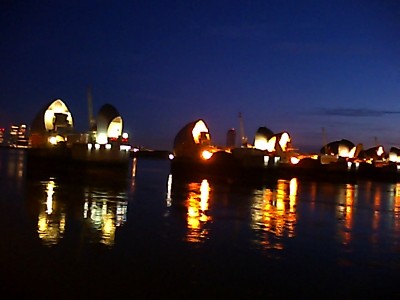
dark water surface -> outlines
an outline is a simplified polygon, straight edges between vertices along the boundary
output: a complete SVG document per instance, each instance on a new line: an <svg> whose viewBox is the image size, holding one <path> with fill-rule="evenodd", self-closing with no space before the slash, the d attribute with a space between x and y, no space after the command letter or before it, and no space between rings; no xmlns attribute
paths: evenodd
<svg viewBox="0 0 400 300"><path fill-rule="evenodd" d="M256 185L232 183L206 178L195 180L176 180L169 173L169 161L140 159L132 163L132 170L121 176L104 173L103 178L81 173L58 177L49 176L35 177L28 176L24 151L0 149L0 249L1 293L26 298L76 299L117 298L156 299L171 297L183 299L204 298L242 299L255 298L309 298L399 297L400 263L400 184L379 182L335 183L293 180L274 180Z"/></svg>

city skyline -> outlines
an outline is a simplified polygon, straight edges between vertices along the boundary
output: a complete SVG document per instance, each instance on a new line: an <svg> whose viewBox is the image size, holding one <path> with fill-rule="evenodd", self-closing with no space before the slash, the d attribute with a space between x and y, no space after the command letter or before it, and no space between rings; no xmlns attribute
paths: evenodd
<svg viewBox="0 0 400 300"><path fill-rule="evenodd" d="M179 1L130 2L86 1L82 3L72 3L67 1L28 3L5 1L0 4L0 11L2 70L0 74L0 98L4 106L0 111L0 127L7 127L12 123L25 123L29 126L40 109L45 105L58 98L65 102L73 115L75 128L80 132L89 128L87 100L87 88L92 87L94 115L106 102L116 107L124 120L124 131L129 133L133 144L156 149L172 149L174 137L182 127L193 120L202 119L207 123L214 145L225 145L227 131L234 127L239 134L240 128L238 113L242 114L245 134L251 144L258 128L264 126L276 133L286 131L291 135L294 147L307 150L321 148L324 138L329 142L344 138L371 148L377 142L387 147L400 145L400 134L397 130L400 111L400 56L400 4L396 1L220 1L216 3L200 1L183 2Z"/></svg>

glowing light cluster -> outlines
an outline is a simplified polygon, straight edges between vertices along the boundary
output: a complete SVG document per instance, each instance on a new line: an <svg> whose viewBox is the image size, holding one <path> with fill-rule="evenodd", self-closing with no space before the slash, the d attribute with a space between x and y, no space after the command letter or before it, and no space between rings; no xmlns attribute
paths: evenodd
<svg viewBox="0 0 400 300"><path fill-rule="evenodd" d="M345 145L341 144L339 144L338 149L338 156L345 158L354 158L355 153L356 151L356 147L354 147L351 149Z"/></svg>
<svg viewBox="0 0 400 300"><path fill-rule="evenodd" d="M276 137L275 135L268 140L264 137L257 137L254 143L254 147L257 149L264 151L272 152L275 151Z"/></svg>
<svg viewBox="0 0 400 300"><path fill-rule="evenodd" d="M48 138L48 142L52 145L56 145L61 142L64 142L65 140L65 138L64 137L60 135L55 135L57 136L51 136Z"/></svg>
<svg viewBox="0 0 400 300"><path fill-rule="evenodd" d="M279 141L277 136L275 135L268 139L264 136L257 136L254 142L254 148L264 151L272 152L276 151L276 149L277 141L282 151L286 151L288 150L288 146L291 140L289 135L286 131L280 135L279 139Z"/></svg>
<svg viewBox="0 0 400 300"><path fill-rule="evenodd" d="M396 163L400 163L400 156L396 155L398 154L394 152L390 152L389 155L388 160L389 158L389 161Z"/></svg>

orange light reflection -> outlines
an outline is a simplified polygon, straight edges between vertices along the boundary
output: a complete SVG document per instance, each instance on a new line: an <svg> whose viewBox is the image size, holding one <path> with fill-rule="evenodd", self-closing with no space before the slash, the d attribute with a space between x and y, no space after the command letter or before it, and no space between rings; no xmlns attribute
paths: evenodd
<svg viewBox="0 0 400 300"><path fill-rule="evenodd" d="M393 206L395 222L395 230L396 232L400 232L400 183L396 183L395 190L395 194Z"/></svg>
<svg viewBox="0 0 400 300"><path fill-rule="evenodd" d="M189 242L199 243L204 242L208 234L208 230L203 227L207 222L211 220L211 216L208 215L210 187L208 182L205 178L201 183L193 183L189 184L189 193L186 201L187 213L187 226L188 230L187 234L186 239Z"/></svg>
<svg viewBox="0 0 400 300"><path fill-rule="evenodd" d="M295 226L297 221L296 216L296 207L298 183L296 177L291 180L278 180L276 190L272 190L268 188L256 193L252 207L252 219L251 226L254 231L256 231L259 238L256 241L263 249L273 249L280 250L284 249L284 245L280 242L280 238L284 237L295 238Z"/></svg>
<svg viewBox="0 0 400 300"><path fill-rule="evenodd" d="M95 190L87 189L85 193L85 202L83 208L83 218L87 220L90 227L94 230L91 238L95 241L103 244L107 246L114 246L115 238L116 231L119 227L123 226L127 219L127 206L128 202L126 201L127 195L122 192L116 194L100 190Z"/></svg>
<svg viewBox="0 0 400 300"><path fill-rule="evenodd" d="M54 197L56 184L51 180L47 182L43 182L43 186L45 187L46 199L45 201L42 201L38 217L37 230L38 235L42 242L46 246L52 246L58 243L61 238L63 238L65 228L66 216L63 208L61 205L57 205L57 201Z"/></svg>
<svg viewBox="0 0 400 300"><path fill-rule="evenodd" d="M346 184L344 188L345 192L344 202L345 203L341 204L341 199L339 199L340 204L339 207L339 217L343 219L343 229L341 230L342 242L345 245L350 245L352 238L352 232L354 224L354 206L358 196L358 186L351 184Z"/></svg>

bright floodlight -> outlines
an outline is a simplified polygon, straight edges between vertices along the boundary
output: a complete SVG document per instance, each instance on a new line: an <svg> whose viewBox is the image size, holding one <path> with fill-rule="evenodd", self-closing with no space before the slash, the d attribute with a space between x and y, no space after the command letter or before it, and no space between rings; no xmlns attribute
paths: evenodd
<svg viewBox="0 0 400 300"><path fill-rule="evenodd" d="M211 158L213 154L213 153L207 150L204 150L202 153L202 158L206 159L207 160Z"/></svg>
<svg viewBox="0 0 400 300"><path fill-rule="evenodd" d="M99 133L97 136L97 138L96 142L99 144L105 144L109 141L108 140L107 134L103 133Z"/></svg>
<svg viewBox="0 0 400 300"><path fill-rule="evenodd" d="M291 159L290 159L292 164L298 164L300 160L298 157L291 157Z"/></svg>
<svg viewBox="0 0 400 300"><path fill-rule="evenodd" d="M51 136L50 138L49 136L49 142L50 144L55 145L57 144L57 138L55 136Z"/></svg>

